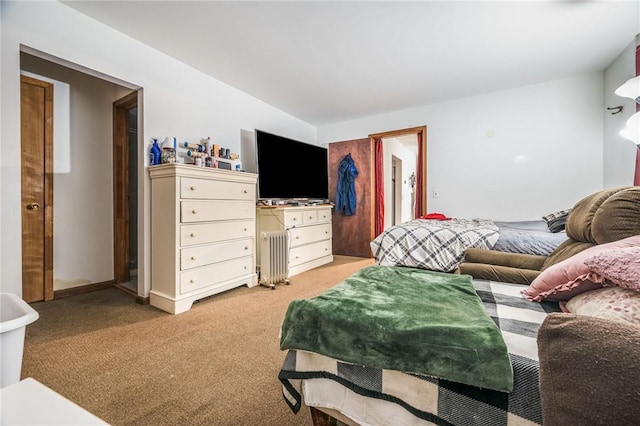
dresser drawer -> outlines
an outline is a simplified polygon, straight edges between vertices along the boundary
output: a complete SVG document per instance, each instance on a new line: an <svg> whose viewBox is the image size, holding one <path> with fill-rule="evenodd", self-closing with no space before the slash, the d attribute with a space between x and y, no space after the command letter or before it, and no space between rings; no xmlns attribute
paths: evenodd
<svg viewBox="0 0 640 426"><path fill-rule="evenodd" d="M180 273L180 293L183 294L206 287L213 287L226 281L245 276L255 272L255 267L253 261L253 257L244 257L189 270Z"/></svg>
<svg viewBox="0 0 640 426"><path fill-rule="evenodd" d="M217 222L180 225L180 246L187 246L228 240L231 239L254 237L255 229L254 221L247 220L241 221Z"/></svg>
<svg viewBox="0 0 640 426"><path fill-rule="evenodd" d="M290 258L289 263L290 267L296 266L296 265L311 261L324 256L332 254L332 241L330 239L306 245L293 248L290 251Z"/></svg>
<svg viewBox="0 0 640 426"><path fill-rule="evenodd" d="M330 223L331 221L331 209L329 208L322 208L324 209L319 209L317 210L318 218L318 222L321 223Z"/></svg>
<svg viewBox="0 0 640 426"><path fill-rule="evenodd" d="M306 210L302 212L303 218L303 224L306 225L312 225L318 223L318 214L317 210Z"/></svg>
<svg viewBox="0 0 640 426"><path fill-rule="evenodd" d="M253 239L247 239L245 240L238 240L193 247L180 250L181 271L188 269L220 262L240 257L251 255L253 251Z"/></svg>
<svg viewBox="0 0 640 426"><path fill-rule="evenodd" d="M301 245L326 239L330 239L332 235L332 228L330 223L308 226L290 229L291 247L295 247Z"/></svg>
<svg viewBox="0 0 640 426"><path fill-rule="evenodd" d="M284 211L284 225L286 228L290 228L294 226L299 226L303 224L303 211Z"/></svg>
<svg viewBox="0 0 640 426"><path fill-rule="evenodd" d="M253 201L255 196L255 185L247 183L235 182L225 182L225 181L190 178L180 178L180 194L181 198L192 199L206 199L229 200L248 200Z"/></svg>
<svg viewBox="0 0 640 426"><path fill-rule="evenodd" d="M181 201L181 219L182 223L212 221L236 219L253 219L255 216L255 203L251 201Z"/></svg>

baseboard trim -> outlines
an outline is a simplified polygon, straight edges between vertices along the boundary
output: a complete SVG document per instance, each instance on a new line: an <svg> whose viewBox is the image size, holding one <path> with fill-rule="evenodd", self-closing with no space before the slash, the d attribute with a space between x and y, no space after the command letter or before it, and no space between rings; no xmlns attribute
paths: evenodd
<svg viewBox="0 0 640 426"><path fill-rule="evenodd" d="M65 289L54 291L54 299L58 299L81 294L84 294L109 288L114 287L114 280L89 284L81 286Z"/></svg>
<svg viewBox="0 0 640 426"><path fill-rule="evenodd" d="M146 305L150 303L150 299L149 296L145 297L140 296L134 291L129 288L124 286L121 284L114 284L114 287L118 289L135 297L136 304L137 303L142 305Z"/></svg>
<svg viewBox="0 0 640 426"><path fill-rule="evenodd" d="M58 299L76 295L89 293L109 288L115 288L127 293L135 298L136 303L143 305L147 305L151 302L149 296L146 297L140 296L135 292L128 288L120 284L115 284L113 280L89 284L72 288L54 291L54 299Z"/></svg>

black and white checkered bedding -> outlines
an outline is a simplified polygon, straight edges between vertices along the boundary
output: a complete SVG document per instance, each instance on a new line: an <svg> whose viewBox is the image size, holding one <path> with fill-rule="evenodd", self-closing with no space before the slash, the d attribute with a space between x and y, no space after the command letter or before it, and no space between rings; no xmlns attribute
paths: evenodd
<svg viewBox="0 0 640 426"><path fill-rule="evenodd" d="M499 327L509 350L514 373L514 390L510 393L488 390L431 377L353 365L310 352L289 350L279 374L283 387L283 397L296 414L302 406L302 382L317 379L330 379L364 397L397 403L417 418L439 425L503 425L542 424L538 379L537 330L548 313L561 311L556 302L532 303L519 296L522 285L476 280L474 284L476 291L482 300L486 310ZM409 399L402 396L408 389L421 397Z"/></svg>
<svg viewBox="0 0 640 426"><path fill-rule="evenodd" d="M491 220L481 219L454 219L442 221L434 220L418 219L389 227L369 243L377 264L385 266L406 266L444 272L451 272L458 268L464 257L464 253L467 248L480 248L491 249L499 238L498 227Z"/></svg>

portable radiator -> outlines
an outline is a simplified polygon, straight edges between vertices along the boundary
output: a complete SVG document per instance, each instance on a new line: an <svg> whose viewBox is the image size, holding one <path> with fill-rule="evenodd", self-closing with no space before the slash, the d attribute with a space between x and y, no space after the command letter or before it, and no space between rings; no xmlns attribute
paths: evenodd
<svg viewBox="0 0 640 426"><path fill-rule="evenodd" d="M275 283L284 282L289 285L288 272L288 255L289 251L288 242L288 231L270 231L268 232L262 232L260 236L261 241L260 252L260 284L275 289Z"/></svg>

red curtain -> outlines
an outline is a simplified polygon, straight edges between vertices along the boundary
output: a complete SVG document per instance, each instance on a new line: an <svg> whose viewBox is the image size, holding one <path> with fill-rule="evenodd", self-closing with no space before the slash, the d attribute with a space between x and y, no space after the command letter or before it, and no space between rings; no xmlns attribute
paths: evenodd
<svg viewBox="0 0 640 426"><path fill-rule="evenodd" d="M425 214L422 208L423 202L424 197L426 196L425 192L425 188L423 188L424 176L424 171L425 167L423 166L425 159L423 144L423 136L422 132L418 132L417 136L418 146L418 152L416 172L415 193L415 218L418 218Z"/></svg>
<svg viewBox="0 0 640 426"><path fill-rule="evenodd" d="M374 139L375 159L375 236L378 236L384 229L384 179L383 156L383 146L382 139Z"/></svg>

